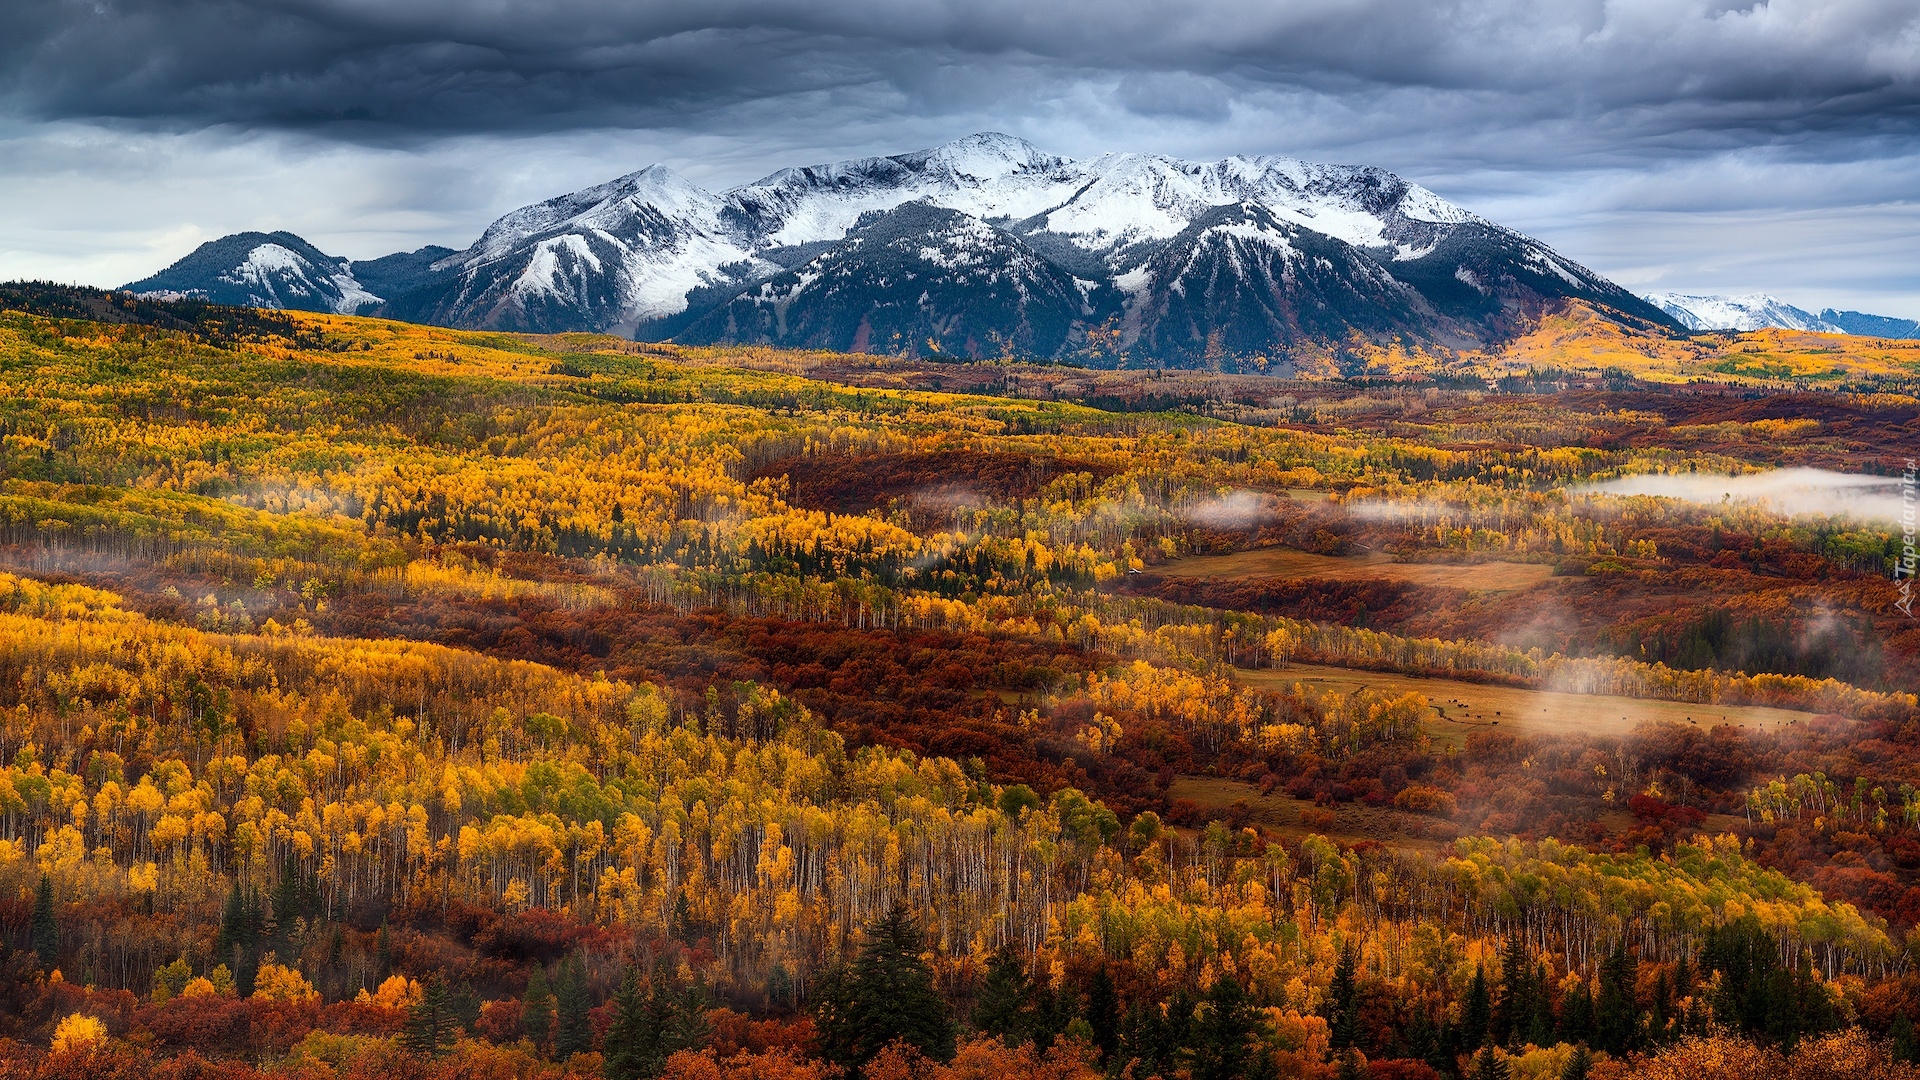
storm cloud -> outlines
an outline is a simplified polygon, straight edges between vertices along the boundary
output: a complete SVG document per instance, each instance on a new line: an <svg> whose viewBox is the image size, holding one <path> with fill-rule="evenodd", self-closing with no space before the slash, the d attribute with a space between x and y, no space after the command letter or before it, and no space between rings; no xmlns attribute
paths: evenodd
<svg viewBox="0 0 1920 1080"><path fill-rule="evenodd" d="M108 171L81 177L90 207L116 192L157 212L142 234L133 220L104 227L138 232L152 251L233 228L283 226L347 244L467 243L486 219L515 205L661 161L721 188L784 165L915 148L981 129L1007 130L1064 155L1135 149L1199 157L1261 152L1384 166L1543 239L1633 287L1766 288L1815 305L1870 300L1894 314L1920 315L1912 263L1872 249L1920 234L1920 11L1910 0L1788 0L1739 6L1666 0L1453 0L1230 0L1207 4L1103 0L273 0L11 0L0 14L0 196L46 193L57 222L35 227L0 210L0 274L61 237L75 147L103 155ZM215 189L266 176L294 203L275 221L257 220L273 203ZM1769 228L1798 214L1816 226L1788 243ZM207 156L231 156L237 169L208 175ZM1892 227L1849 229L1884 212Z"/></svg>

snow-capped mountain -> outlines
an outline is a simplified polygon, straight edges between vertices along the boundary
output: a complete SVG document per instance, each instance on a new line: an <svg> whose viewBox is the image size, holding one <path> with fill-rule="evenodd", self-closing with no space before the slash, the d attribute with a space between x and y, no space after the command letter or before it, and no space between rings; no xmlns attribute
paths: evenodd
<svg viewBox="0 0 1920 1080"><path fill-rule="evenodd" d="M1531 239L1487 221L1385 171L1257 156L1202 163L1134 153L1067 160L1005 135L980 134L920 152L787 169L716 195L659 166L507 214L464 251L405 263L383 278L381 315L455 326L537 331L590 330L699 342L761 342L845 349L1057 356L1083 353L1091 336L1135 354L1176 363L1264 355L1394 336L1460 347L1499 340L1523 329L1544 306L1567 297L1589 300L1640 319L1671 325L1668 315Z"/></svg>
<svg viewBox="0 0 1920 1080"><path fill-rule="evenodd" d="M352 314L379 305L383 298L367 290L355 277L347 260L324 254L299 237L287 232L262 233L250 232L230 235L204 244L160 273L123 287L142 296L173 299L192 298L230 305Z"/></svg>
<svg viewBox="0 0 1920 1080"><path fill-rule="evenodd" d="M1244 202L1211 208L1120 281L1130 298L1126 317L1143 351L1155 356L1207 360L1230 356L1264 356L1299 341L1343 341L1356 331L1371 338L1414 333L1433 320L1433 310L1419 294L1353 245L1282 219L1260 203Z"/></svg>
<svg viewBox="0 0 1920 1080"><path fill-rule="evenodd" d="M1673 293L1652 293L1644 298L1691 330L1729 330L1750 331L1768 327L1775 327L1813 332L1846 333L1841 327L1769 295L1760 293L1735 296L1701 295Z"/></svg>
<svg viewBox="0 0 1920 1080"><path fill-rule="evenodd" d="M962 356L1006 355L1058 355L1068 346L1076 328L1102 308L1118 313L1118 295L1073 277L1038 255L1018 237L958 211L913 201L890 211L871 211L838 243L807 262L763 280L706 312L672 336L688 343L759 341L782 345L883 352L936 351Z"/></svg>
<svg viewBox="0 0 1920 1080"><path fill-rule="evenodd" d="M1767 294L1749 294L1736 296L1654 293L1643 297L1689 329L1700 331L1723 330L1751 331L1771 327L1816 332L1895 338L1920 338L1920 321L1825 308L1816 315Z"/></svg>

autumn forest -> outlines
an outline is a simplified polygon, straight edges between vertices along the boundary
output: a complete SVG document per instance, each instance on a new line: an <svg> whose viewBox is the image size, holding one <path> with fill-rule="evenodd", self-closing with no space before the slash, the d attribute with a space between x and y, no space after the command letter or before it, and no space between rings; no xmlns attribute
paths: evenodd
<svg viewBox="0 0 1920 1080"><path fill-rule="evenodd" d="M10 286L0 311L0 1078L842 1080L1355 1078L1916 1077L1920 969L1920 630L1899 606L1900 531L1883 520L1605 490L1623 477L1732 477L1796 467L1896 476L1920 447L1920 392L1902 354L1804 371L1825 344L1768 333L1663 340L1603 370L1554 365L1545 339L1467 365L1319 379L649 345L590 335L510 335Z"/></svg>

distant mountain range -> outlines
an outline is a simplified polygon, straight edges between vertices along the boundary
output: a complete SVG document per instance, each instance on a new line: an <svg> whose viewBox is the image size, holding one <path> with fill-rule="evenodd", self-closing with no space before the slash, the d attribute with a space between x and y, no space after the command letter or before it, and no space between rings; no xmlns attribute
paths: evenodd
<svg viewBox="0 0 1920 1080"><path fill-rule="evenodd" d="M1920 338L1920 321L1826 308L1815 315L1764 293L1732 296L1653 293L1644 298L1690 330L1724 330L1749 331L1769 327L1892 338Z"/></svg>
<svg viewBox="0 0 1920 1080"><path fill-rule="evenodd" d="M1234 157L1207 164L1133 153L1070 161L1003 134L979 134L921 152L789 169L715 195L659 165L502 216L463 252L433 247L359 263L326 255L289 233L241 233L213 242L128 290L251 305L366 314L455 327L544 332L583 330L689 343L752 343L859 351L1109 359L1122 354L1171 364L1236 364L1256 356L1283 363L1304 349L1323 355L1362 340L1474 349L1523 334L1542 312L1571 298L1590 302L1628 322L1680 330L1676 317L1519 233L1474 215L1386 171L1267 157Z"/></svg>

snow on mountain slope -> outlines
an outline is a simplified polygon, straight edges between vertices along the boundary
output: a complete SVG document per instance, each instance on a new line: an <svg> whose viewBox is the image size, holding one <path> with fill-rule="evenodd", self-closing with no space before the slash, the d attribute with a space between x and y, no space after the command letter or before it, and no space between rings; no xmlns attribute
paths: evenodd
<svg viewBox="0 0 1920 1080"><path fill-rule="evenodd" d="M1105 253L1140 242L1172 238L1213 207L1247 201L1260 202L1281 217L1356 245L1387 246L1411 224L1447 225L1480 220L1428 191L1377 169L1319 165L1277 157L1234 157L1211 163L1196 163L1157 155L1110 154L1078 162L1045 154L1027 142L1002 135L982 134L919 153L784 170L727 193L727 201L767 231L771 244L790 245L840 238L861 214L919 200L989 220L1025 222L1024 231L1047 231L1069 238L1085 249Z"/></svg>
<svg viewBox="0 0 1920 1080"><path fill-rule="evenodd" d="M154 276L124 286L128 291L150 297L202 299L229 305L342 313L353 313L379 305L383 300L356 281L348 260L326 255L299 237L285 232L235 234L207 243Z"/></svg>
<svg viewBox="0 0 1920 1080"><path fill-rule="evenodd" d="M825 274L821 260L881 218L918 206L888 227L917 221L932 229L925 250L952 256L964 232L1010 276L1031 259L1047 268L1022 280L1075 280L1074 292L1115 308L1093 311L996 289L986 277L947 265L912 267L895 245L868 238L831 263L847 287L805 289L807 303L867 304L901 286L901 275L933 275L948 287L981 291L972 306L936 289L928 303L996 332L1026 326L1032 339L1071 353L1097 321L1116 318L1121 293L1131 297L1125 347L1182 351L1192 326L1158 335L1153 318L1251 320L1282 336L1390 332L1454 347L1502 339L1553 302L1577 296L1664 324L1670 317L1524 235L1502 228L1384 170L1256 156L1197 163L1158 155L1110 154L1078 161L1049 154L1010 135L983 133L917 152L785 169L717 195L660 165L514 211L496 220L471 247L427 261L420 252L364 263L383 283L382 315L461 327L535 331L600 330L658 338L693 330L718 338L746 332L746 306L764 315L755 287L783 275ZM1192 255L1207 261L1212 302L1196 307L1161 302L1187 285L1191 267L1163 253L1201 242L1190 230L1231 206L1237 224L1212 232ZM248 279L261 303L305 301L284 269L263 268ZM1209 325L1203 339L1279 342L1264 329ZM1268 258L1280 249L1253 234L1321 252L1325 265ZM362 304L371 291L334 281L335 304ZM1040 310L1066 312L1072 325L1055 335L1051 316L1033 322ZM822 328L861 324L857 313L815 319ZM944 316L929 316L932 341L948 340ZM725 308L734 321L724 333L705 315ZM1372 296L1391 311L1363 312L1359 295ZM1281 316L1277 296L1306 305ZM931 209L974 223L961 231ZM1250 275L1230 286L1217 274Z"/></svg>
<svg viewBox="0 0 1920 1080"><path fill-rule="evenodd" d="M693 291L765 277L781 268L754 258L752 246L722 219L723 203L665 167L653 166L617 180L513 212L494 222L471 248L436 261L432 268L441 278L391 301L387 313L400 318L508 330L626 329L683 312Z"/></svg>
<svg viewBox="0 0 1920 1080"><path fill-rule="evenodd" d="M1769 327L1829 333L1846 333L1842 327L1767 294L1751 294L1736 296L1701 295L1674 293L1653 293L1645 296L1646 300L1661 309L1691 330L1730 330L1749 331Z"/></svg>
<svg viewBox="0 0 1920 1080"><path fill-rule="evenodd" d="M1643 299L1664 311L1688 329L1699 331L1722 330L1750 331L1770 327L1807 331L1891 338L1920 338L1920 321L1825 308L1816 315L1765 293L1734 296L1668 293L1647 294Z"/></svg>
<svg viewBox="0 0 1920 1080"><path fill-rule="evenodd" d="M1907 319L1825 308L1818 314L1821 320L1839 327L1850 334L1898 339L1911 339L1920 338L1920 320Z"/></svg>
<svg viewBox="0 0 1920 1080"><path fill-rule="evenodd" d="M767 344L872 351L924 350L971 358L1010 354L1051 356L1062 351L1084 320L1097 314L1095 297L1070 275L1052 265L1016 237L977 218L923 202L914 202L868 216L838 245L802 265L751 286L674 335L676 340L693 343ZM1117 313L1115 297L1098 300Z"/></svg>
<svg viewBox="0 0 1920 1080"><path fill-rule="evenodd" d="M1498 267L1467 318L1484 320L1489 311L1567 294L1624 304L1646 318L1662 315L1540 245L1454 206L1432 192L1378 169L1323 165L1276 157L1238 157L1202 164L1157 155L1109 154L1079 162L1049 154L1020 139L986 132L924 151L786 169L714 196L660 166L510 213L495 222L471 248L434 264L447 279L390 302L388 314L458 325L532 330L607 329L658 336L699 323L702 312L845 241L862 222L912 203L957 212L1021 238L1035 255L1073 276L1107 286L1148 284L1137 275L1156 253L1218 207L1255 204L1274 220L1340 241L1382 264L1426 272L1419 264L1460 231L1505 237L1497 248L1528 266ZM1476 339L1474 327L1448 327L1427 336L1456 342Z"/></svg>
<svg viewBox="0 0 1920 1080"><path fill-rule="evenodd" d="M1159 251L1128 282L1126 330L1130 338L1151 355L1176 362L1209 363L1231 356L1284 360L1300 342L1346 341L1355 331L1368 337L1413 331L1431 314L1419 294L1394 278L1383 265L1346 242L1283 219L1257 202L1212 208Z"/></svg>

